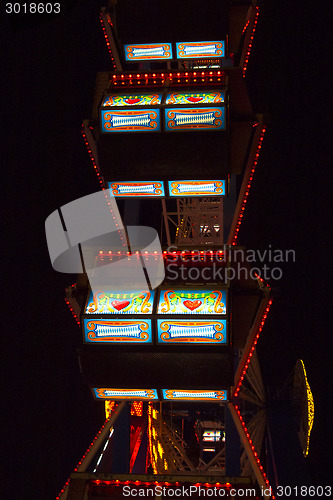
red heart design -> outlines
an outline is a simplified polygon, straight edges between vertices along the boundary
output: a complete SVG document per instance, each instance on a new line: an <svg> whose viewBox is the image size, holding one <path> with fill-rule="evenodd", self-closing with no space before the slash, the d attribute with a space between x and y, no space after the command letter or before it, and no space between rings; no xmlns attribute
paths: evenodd
<svg viewBox="0 0 333 500"><path fill-rule="evenodd" d="M192 300L187 300L182 303L186 306L184 307L186 307L192 311L199 307L202 303L200 300L190 301Z"/></svg>
<svg viewBox="0 0 333 500"><path fill-rule="evenodd" d="M202 98L204 97L193 97L191 96L186 99L189 101L195 103L199 102L204 99Z"/></svg>
<svg viewBox="0 0 333 500"><path fill-rule="evenodd" d="M119 300L115 300L111 303L113 307L119 311L121 310L130 304L130 301L126 300L118 301Z"/></svg>
<svg viewBox="0 0 333 500"><path fill-rule="evenodd" d="M124 99L126 103L131 104L135 104L139 102L140 102L141 99L129 98L125 99Z"/></svg>

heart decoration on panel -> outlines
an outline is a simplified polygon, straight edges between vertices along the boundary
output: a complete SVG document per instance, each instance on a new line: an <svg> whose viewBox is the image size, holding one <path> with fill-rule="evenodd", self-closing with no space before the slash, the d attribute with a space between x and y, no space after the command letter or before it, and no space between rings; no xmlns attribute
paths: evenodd
<svg viewBox="0 0 333 500"><path fill-rule="evenodd" d="M200 300L190 301L192 300L185 300L183 303L183 305L192 311L198 308L202 303Z"/></svg>
<svg viewBox="0 0 333 500"><path fill-rule="evenodd" d="M123 309L129 305L130 303L130 301L126 300L118 301L120 300L115 300L111 303L113 307L119 311Z"/></svg>

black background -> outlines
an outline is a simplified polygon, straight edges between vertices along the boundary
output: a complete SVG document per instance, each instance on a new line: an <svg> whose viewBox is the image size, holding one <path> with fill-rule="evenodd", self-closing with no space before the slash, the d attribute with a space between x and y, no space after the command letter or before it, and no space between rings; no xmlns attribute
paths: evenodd
<svg viewBox="0 0 333 500"><path fill-rule="evenodd" d="M2 29L2 131L3 233L3 286L1 371L3 376L2 411L5 417L1 436L3 456L1 491L0 497L7 499L50 499L55 497L104 421L104 405L93 401L90 391L81 380L76 351L81 342L81 334L63 300L65 287L75 281L75 276L57 274L50 265L45 239L44 222L50 213L64 204L99 189L80 131L82 120L90 117L96 72L111 69L102 31L98 20L100 1L82 0L70 3L61 2L63 14L46 18L2 16ZM332 358L329 326L331 313L329 232L331 201L329 155L330 96L326 76L329 72L328 35L330 30L325 31L325 11L305 1L275 3L271 0L263 4L247 74L256 109L270 113L270 121L238 242L254 248L296 249L296 262L285 265L283 279L273 285L279 289L258 347L265 382L270 385L283 385L298 358L304 359L315 401L315 420L311 441L309 463L314 484L330 484L330 414L332 407L329 390Z"/></svg>

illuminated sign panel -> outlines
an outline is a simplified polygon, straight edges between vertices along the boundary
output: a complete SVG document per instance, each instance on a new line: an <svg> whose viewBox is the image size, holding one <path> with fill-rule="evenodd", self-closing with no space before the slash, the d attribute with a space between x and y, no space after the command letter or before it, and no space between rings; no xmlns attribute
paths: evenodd
<svg viewBox="0 0 333 500"><path fill-rule="evenodd" d="M96 398L104 400L106 399L117 400L146 400L157 400L158 398L157 389L146 389L142 390L130 389L125 389L103 388L93 388L93 391Z"/></svg>
<svg viewBox="0 0 333 500"><path fill-rule="evenodd" d="M106 96L102 104L103 107L117 107L136 106L140 106L145 105L143 106L157 105L161 104L162 98L162 94L156 94L132 95L124 94L122 95L115 94Z"/></svg>
<svg viewBox="0 0 333 500"><path fill-rule="evenodd" d="M109 183L109 188L113 196L120 197L165 197L164 185L162 181L143 181L141 182L115 182Z"/></svg>
<svg viewBox="0 0 333 500"><path fill-rule="evenodd" d="M149 132L160 131L160 113L159 109L145 109L135 110L131 109L126 111L117 111L101 109L101 132L105 132L109 133L116 132Z"/></svg>
<svg viewBox="0 0 333 500"><path fill-rule="evenodd" d="M228 402L227 390L214 391L206 390L181 390L167 389L163 389L162 392L164 400L175 401L173 400L186 401L205 401Z"/></svg>
<svg viewBox="0 0 333 500"><path fill-rule="evenodd" d="M154 298L154 291L149 291L136 292L126 291L128 292L104 291L99 291L93 294L91 291L85 312L87 314L136 314L152 314L152 310Z"/></svg>
<svg viewBox="0 0 333 500"><path fill-rule="evenodd" d="M126 61L133 61L156 60L167 60L172 59L172 48L171 43L153 43L151 44L130 44L124 45L125 57Z"/></svg>
<svg viewBox="0 0 333 500"><path fill-rule="evenodd" d="M168 289L160 292L158 308L158 314L205 314L216 314L225 315L227 311L226 306L226 291L218 290L194 290L172 290Z"/></svg>
<svg viewBox="0 0 333 500"><path fill-rule="evenodd" d="M225 108L221 106L222 107L196 108L165 108L165 130L170 131L193 130L225 130Z"/></svg>
<svg viewBox="0 0 333 500"><path fill-rule="evenodd" d="M198 104L209 104L224 103L224 92L208 92L210 93L202 92L195 93L173 93L167 94L165 105L172 105L191 104L189 105Z"/></svg>
<svg viewBox="0 0 333 500"><path fill-rule="evenodd" d="M168 182L169 190L170 197L184 197L188 196L192 197L199 196L224 196L226 193L226 185L225 180L198 180L194 181L180 180L177 180Z"/></svg>
<svg viewBox="0 0 333 500"><path fill-rule="evenodd" d="M211 57L218 58L225 57L225 41L204 41L202 42L180 42L176 44L177 59L187 59L204 58Z"/></svg>
<svg viewBox="0 0 333 500"><path fill-rule="evenodd" d="M178 320L180 321L170 320L157 320L158 332L158 343L183 343L216 344L227 344L227 323L225 319L216 321L198 320L194 321Z"/></svg>
<svg viewBox="0 0 333 500"><path fill-rule="evenodd" d="M222 438L222 441L225 441L225 434L223 431L223 436L221 430L207 430L203 432L202 438L204 442L217 442L221 440Z"/></svg>
<svg viewBox="0 0 333 500"><path fill-rule="evenodd" d="M91 319L84 318L84 339L86 343L152 343L152 337L151 320L113 320L109 320L101 318Z"/></svg>

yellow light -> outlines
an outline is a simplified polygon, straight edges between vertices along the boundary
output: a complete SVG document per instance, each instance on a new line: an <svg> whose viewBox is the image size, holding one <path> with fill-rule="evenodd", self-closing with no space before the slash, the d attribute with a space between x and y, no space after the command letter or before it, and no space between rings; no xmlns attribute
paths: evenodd
<svg viewBox="0 0 333 500"><path fill-rule="evenodd" d="M160 442L158 442L158 452L161 459L162 459L164 452L162 445L161 446Z"/></svg>
<svg viewBox="0 0 333 500"><path fill-rule="evenodd" d="M115 401L105 401L105 415L107 420L111 418L111 415L113 411L115 408Z"/></svg>
<svg viewBox="0 0 333 500"><path fill-rule="evenodd" d="M308 428L307 439L306 448L303 452L304 456L307 456L309 452L309 444L311 431L313 426L314 418L314 401L311 389L307 379L307 376L304 364L305 363L301 360L300 360L303 368L304 376L306 384L307 395L308 413Z"/></svg>

